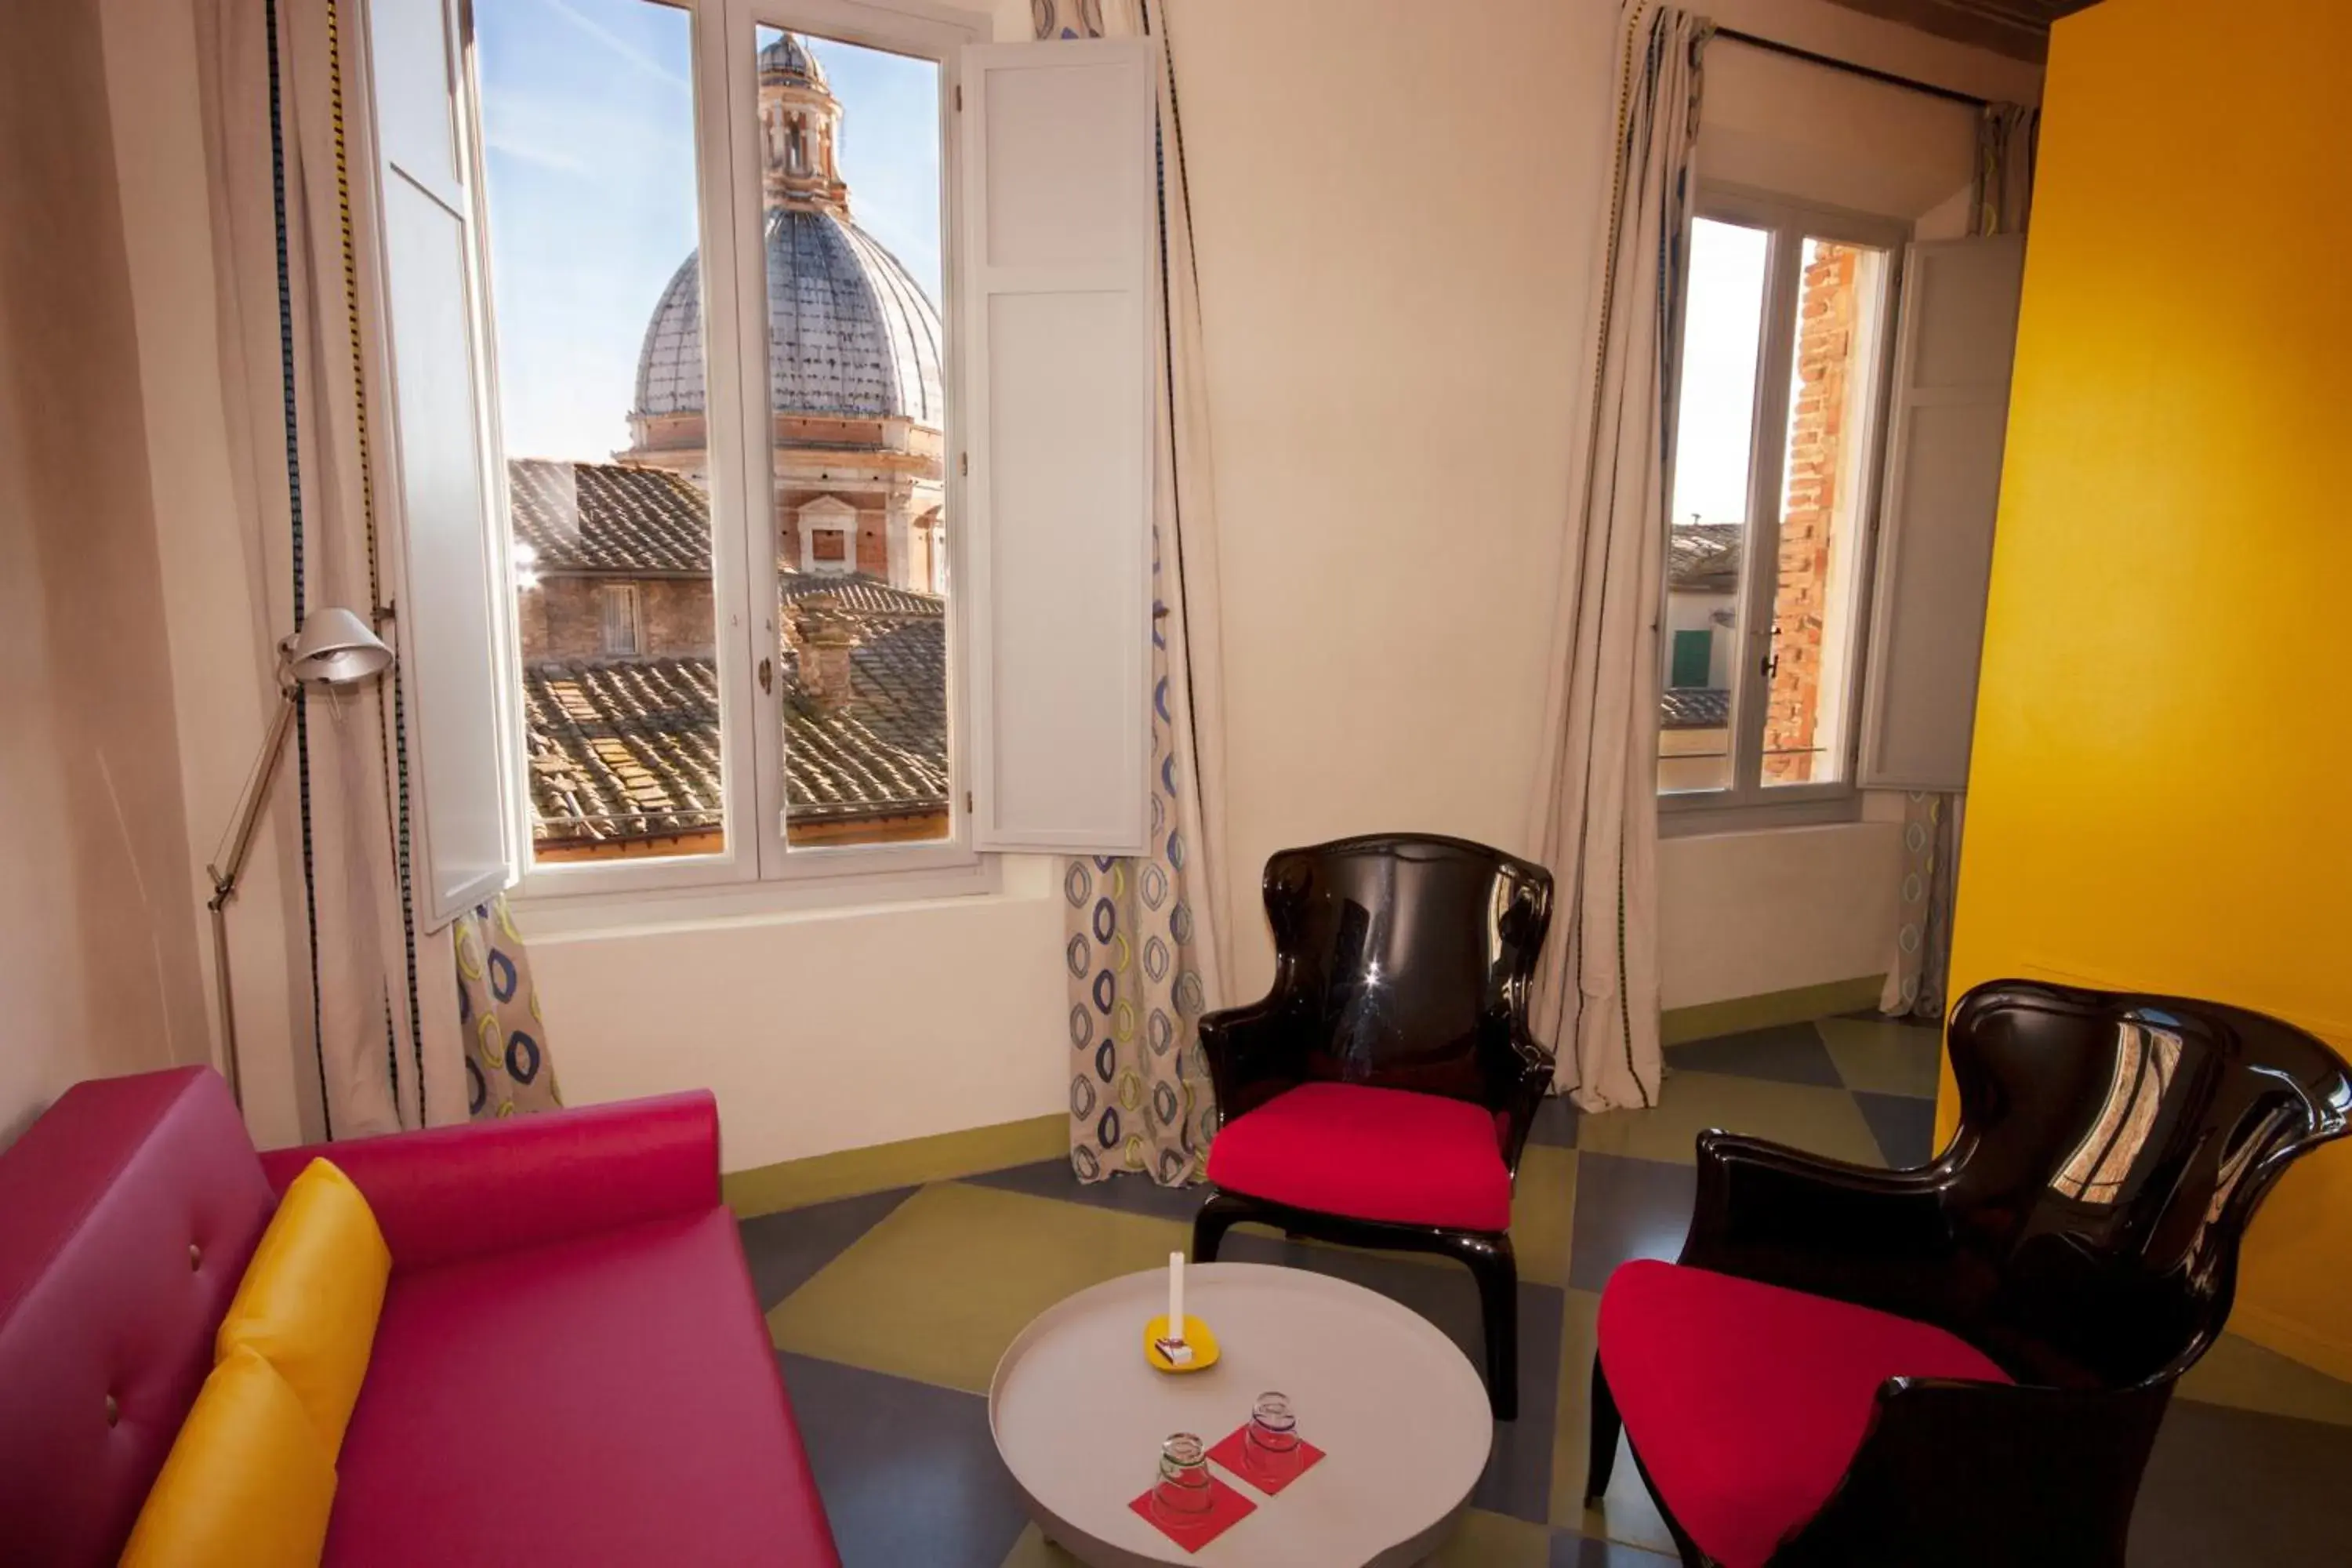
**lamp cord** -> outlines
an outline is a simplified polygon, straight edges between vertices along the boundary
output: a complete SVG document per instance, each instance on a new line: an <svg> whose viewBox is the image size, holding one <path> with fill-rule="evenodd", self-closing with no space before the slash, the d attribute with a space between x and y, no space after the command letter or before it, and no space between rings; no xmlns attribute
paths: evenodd
<svg viewBox="0 0 2352 1568"><path fill-rule="evenodd" d="M278 0L265 0L278 299L290 531L293 623L298 635L305 619L305 547L301 479L299 455L297 391L289 257ZM305 907L309 952L314 1057L318 1067L323 1136L331 1142L334 1135L323 1052L323 1022L307 696L299 681L293 687Z"/></svg>
<svg viewBox="0 0 2352 1568"><path fill-rule="evenodd" d="M355 432L373 629L382 634L383 609L373 495L372 458L341 70L339 3L327 0L325 14L331 89L331 105L347 327L354 384ZM427 1124L416 933L414 914L411 807L402 668L396 658L390 671L392 737L387 742L381 710L377 731L392 829L403 934L409 1026L416 1091L416 1126ZM388 988L383 998L388 1081L397 1108L399 1082L394 1011Z"/></svg>

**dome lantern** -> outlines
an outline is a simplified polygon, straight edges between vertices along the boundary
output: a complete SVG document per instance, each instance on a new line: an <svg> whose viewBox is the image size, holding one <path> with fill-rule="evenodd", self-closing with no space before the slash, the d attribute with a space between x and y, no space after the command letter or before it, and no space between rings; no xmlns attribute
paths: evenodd
<svg viewBox="0 0 2352 1568"><path fill-rule="evenodd" d="M789 31L761 50L758 58L759 107L763 161L763 194L766 205L847 214L848 191L838 172L835 146L842 112L820 63L805 40Z"/></svg>

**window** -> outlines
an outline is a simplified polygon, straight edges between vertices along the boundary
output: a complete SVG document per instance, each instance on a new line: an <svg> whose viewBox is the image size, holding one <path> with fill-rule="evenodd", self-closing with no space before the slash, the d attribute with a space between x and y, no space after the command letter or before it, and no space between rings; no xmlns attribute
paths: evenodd
<svg viewBox="0 0 2352 1568"><path fill-rule="evenodd" d="M388 429L378 500L399 547L400 642L420 771L420 903L439 921L519 879L532 896L935 870L924 891L967 885L986 850L1137 854L1146 842L1156 47L1145 38L988 46L985 17L908 0L375 0L365 50L377 161L360 188L379 263L373 384Z"/></svg>
<svg viewBox="0 0 2352 1568"><path fill-rule="evenodd" d="M602 651L608 656L635 656L641 652L637 588L634 584L607 584L604 589Z"/></svg>
<svg viewBox="0 0 2352 1568"><path fill-rule="evenodd" d="M1694 225L1684 319L1661 647L1659 788L1670 805L1751 805L1813 800L1851 792L1872 491L1879 463L1881 389L1902 225L1722 193L1709 193Z"/></svg>

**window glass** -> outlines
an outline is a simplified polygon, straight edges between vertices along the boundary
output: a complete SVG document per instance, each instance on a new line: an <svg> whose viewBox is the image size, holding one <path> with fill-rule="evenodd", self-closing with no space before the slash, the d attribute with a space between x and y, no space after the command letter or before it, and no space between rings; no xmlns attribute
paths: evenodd
<svg viewBox="0 0 2352 1568"><path fill-rule="evenodd" d="M950 834L947 534L945 331L941 310L940 71L935 62L763 26L755 34L772 452L785 840L791 849L945 839Z"/></svg>
<svg viewBox="0 0 2352 1568"><path fill-rule="evenodd" d="M1766 230L1702 218L1694 223L1677 412L1661 679L1658 788L1668 793L1727 789L1732 784L1734 699L1739 677L1741 569L1749 551L1752 447L1770 234ZM1704 638L1705 668L1697 661Z"/></svg>
<svg viewBox="0 0 2352 1568"><path fill-rule="evenodd" d="M685 432L702 421L702 309L696 264L698 187L690 18L685 9L644 0L473 0L500 429L507 468L533 859L542 862L714 853L724 847L709 501L705 456Z"/></svg>
<svg viewBox="0 0 2352 1568"><path fill-rule="evenodd" d="M1768 786L1838 782L1845 775L1855 689L1853 666L1859 640L1861 547L1874 443L1878 322L1882 320L1887 257L1884 251L1808 237L1803 239L1795 316L1769 651L1761 783Z"/></svg>

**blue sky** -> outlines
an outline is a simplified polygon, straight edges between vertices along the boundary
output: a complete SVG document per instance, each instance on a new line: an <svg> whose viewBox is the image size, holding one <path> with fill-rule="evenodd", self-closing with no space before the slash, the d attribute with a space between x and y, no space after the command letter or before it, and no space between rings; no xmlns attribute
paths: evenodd
<svg viewBox="0 0 2352 1568"><path fill-rule="evenodd" d="M475 12L502 425L509 455L603 459L624 446L642 334L660 293L698 239L690 21L685 10L644 0L476 0ZM938 73L933 64L818 39L813 45L845 110L838 154L856 220L904 262L936 301L940 295Z"/></svg>

